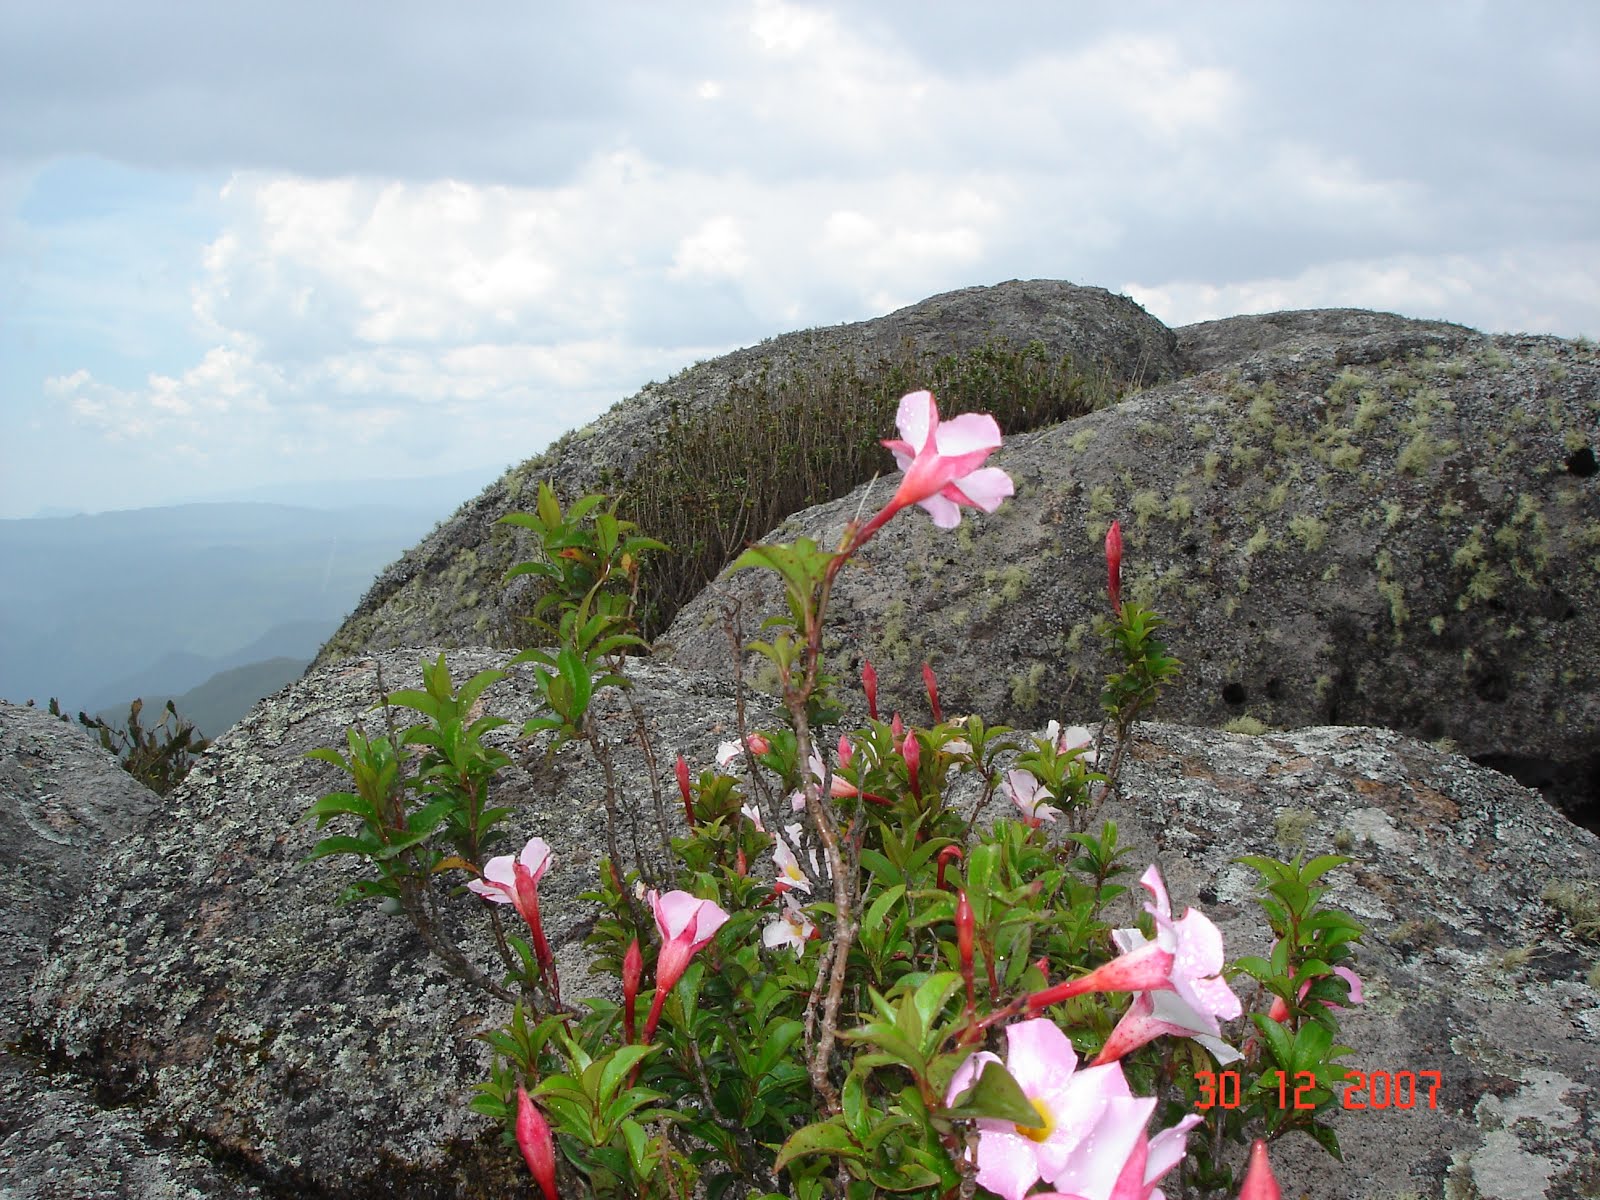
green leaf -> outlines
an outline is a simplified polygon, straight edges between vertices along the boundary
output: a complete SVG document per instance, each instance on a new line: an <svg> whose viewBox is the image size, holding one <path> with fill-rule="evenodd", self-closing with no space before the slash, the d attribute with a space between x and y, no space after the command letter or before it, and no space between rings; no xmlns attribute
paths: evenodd
<svg viewBox="0 0 1600 1200"><path fill-rule="evenodd" d="M640 1046L634 1045L620 1048L607 1059L600 1076L597 1098L601 1104L609 1104L616 1090L627 1078L635 1066L656 1049L656 1046Z"/></svg>
<svg viewBox="0 0 1600 1200"><path fill-rule="evenodd" d="M949 999L962 985L962 978L958 972L942 972L932 976L919 986L911 999L922 1022L923 1030L932 1030ZM931 1053L936 1047L925 1047L924 1053Z"/></svg>
<svg viewBox="0 0 1600 1200"><path fill-rule="evenodd" d="M353 854L365 857L372 857L378 844L369 839L346 836L336 836L320 840L304 861L308 862L335 854Z"/></svg>
<svg viewBox="0 0 1600 1200"><path fill-rule="evenodd" d="M325 796L308 809L306 815L320 817L323 824L334 815L343 814L351 814L371 822L377 822L377 814L374 806L367 800L348 792L335 792Z"/></svg>
<svg viewBox="0 0 1600 1200"><path fill-rule="evenodd" d="M1352 861L1351 857L1338 855L1325 855L1314 858L1299 871L1299 879L1302 884L1308 885L1312 884L1329 870Z"/></svg>
<svg viewBox="0 0 1600 1200"><path fill-rule="evenodd" d="M1040 1128L1044 1124L1038 1111L1003 1065L993 1061L986 1061L975 1084L963 1090L944 1111L944 1115L953 1119L969 1119L984 1118L1008 1121L1024 1128Z"/></svg>
<svg viewBox="0 0 1600 1200"><path fill-rule="evenodd" d="M790 1137L781 1148L773 1166L774 1171L782 1170L798 1158L821 1155L859 1160L864 1154L838 1116L827 1121L804 1126Z"/></svg>

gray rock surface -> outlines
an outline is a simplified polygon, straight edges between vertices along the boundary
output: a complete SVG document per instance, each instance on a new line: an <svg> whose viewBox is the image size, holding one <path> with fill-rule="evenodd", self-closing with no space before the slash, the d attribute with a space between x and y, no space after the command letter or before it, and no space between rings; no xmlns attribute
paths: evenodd
<svg viewBox="0 0 1600 1200"><path fill-rule="evenodd" d="M333 899L352 874L334 863L300 864L316 835L299 814L339 776L303 752L336 742L374 694L378 660L390 687L416 682L417 651L397 650L323 669L266 702L211 750L158 817L100 866L96 887L62 931L30 994L30 1034L62 1072L53 1083L123 1105L107 1124L134 1121L234 1164L267 1195L466 1197L527 1190L514 1154L465 1106L488 1061L473 1034L504 1014L468 993L430 959L404 921L367 906L336 909ZM1219 922L1231 955L1263 951L1268 937L1237 855L1346 847L1358 862L1333 874L1330 898L1370 926L1360 962L1370 1001L1346 1019L1355 1065L1373 1070L1440 1070L1444 1083L1437 1109L1339 1114L1344 1164L1289 1141L1274 1152L1285 1194L1347 1200L1379 1195L1576 1198L1587 1194L1600 1164L1600 993L1584 978L1600 955L1542 895L1550 882L1600 880L1600 841L1560 820L1535 794L1465 760L1379 729L1320 728L1255 738L1151 724L1129 754L1122 795L1101 809L1137 849L1133 862L1160 861L1178 904L1196 903ZM552 776L521 752L499 796L517 807L516 835L544 834L561 860L540 887L569 996L584 987L578 944L588 917L573 897L590 883L598 854L597 771L576 759ZM665 666L643 666L638 691L667 755L679 747L703 765L732 723L727 687ZM526 683L508 679L489 691L489 709L518 719L528 712ZM470 902L461 910L466 943L487 966L493 959ZM481 649L452 655L458 679L496 660ZM631 798L643 800L638 756L624 751L621 770ZM599 701L608 728L623 736L629 723L608 692ZM74 1167L71 1139L57 1140L52 1170Z"/></svg>
<svg viewBox="0 0 1600 1200"><path fill-rule="evenodd" d="M1357 342L1368 359L1380 343L1385 357L1404 358L1425 350L1430 345L1446 346L1474 333L1466 327L1446 322L1417 320L1393 314L1360 309L1314 309L1243 315L1189 325L1175 329L1185 375L1240 363L1263 351Z"/></svg>
<svg viewBox="0 0 1600 1200"><path fill-rule="evenodd" d="M826 646L831 670L850 679L865 656L877 665L887 703L921 713L921 663L932 661L947 708L1035 727L1066 703L1091 712L1106 665L1094 624L1106 612L1103 537L1113 517L1124 525L1126 589L1169 619L1168 642L1187 667L1160 715L1212 726L1246 714L1277 728L1333 723L1385 725L1428 740L1449 737L1471 756L1516 771L1574 810L1593 799L1600 772L1600 508L1600 357L1592 346L1543 337L1485 337L1457 327L1376 317L1374 333L1293 338L1235 365L1160 386L1074 421L1010 439L990 461L1012 473L1018 493L995 514L968 516L955 532L939 531L919 509L903 513L862 551L834 586ZM782 606L770 572L744 571L721 579L683 609L657 649L663 659L702 670L726 671L730 654L717 615L727 596L741 602L749 630ZM886 502L897 475L789 519L770 540L807 536L833 546L850 517Z"/></svg>
<svg viewBox="0 0 1600 1200"><path fill-rule="evenodd" d="M1127 298L1059 281L1033 279L942 294L875 320L784 335L695 366L622 402L589 426L563 438L543 454L508 472L384 572L318 656L317 665L358 653L400 645L517 645L524 629L512 619L517 592L505 588L504 572L528 553L526 536L495 522L509 512L532 509L540 480L549 481L564 502L603 485L614 494L657 445L669 413L692 424L729 404L734 390L764 376L795 383L848 368L868 372L915 355L967 354L997 342L1017 347L1037 342L1049 356L1070 355L1078 369L1102 375L1120 386L1140 386L1180 374L1176 340L1171 331Z"/></svg>
<svg viewBox="0 0 1600 1200"><path fill-rule="evenodd" d="M22 1031L28 979L45 961L51 932L70 913L83 910L115 846L128 842L163 801L131 777L76 721L65 722L44 711L0 701L0 978L0 1195L10 1200L60 1200L87 1196L151 1200L186 1200L203 1197L244 1200L261 1194L171 1135L149 1130L138 1112L105 1110L85 1096L82 1081L44 1070L15 1044Z"/></svg>

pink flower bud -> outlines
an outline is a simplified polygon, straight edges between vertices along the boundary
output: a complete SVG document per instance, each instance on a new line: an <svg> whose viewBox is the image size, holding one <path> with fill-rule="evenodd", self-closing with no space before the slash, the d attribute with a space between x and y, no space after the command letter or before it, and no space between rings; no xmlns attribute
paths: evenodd
<svg viewBox="0 0 1600 1200"><path fill-rule="evenodd" d="M904 726L900 714L896 712L892 715L891 726L891 730L894 736L898 740L904 737Z"/></svg>
<svg viewBox="0 0 1600 1200"><path fill-rule="evenodd" d="M943 720L935 675L929 663L924 663L922 667L922 674L929 699L933 722L937 724L942 723Z"/></svg>
<svg viewBox="0 0 1600 1200"><path fill-rule="evenodd" d="M846 734L841 734L838 743L838 759L840 768L848 767L853 757L853 748Z"/></svg>
<svg viewBox="0 0 1600 1200"><path fill-rule="evenodd" d="M877 687L878 683L877 674L870 661L865 659L861 673L863 686L871 719L875 720L879 719L877 703Z"/></svg>
<svg viewBox="0 0 1600 1200"><path fill-rule="evenodd" d="M1265 1141L1257 1138L1252 1145L1248 1169L1239 1194L1239 1200L1281 1200L1281 1191L1271 1169Z"/></svg>
<svg viewBox="0 0 1600 1200"><path fill-rule="evenodd" d="M748 735L746 739L746 746L749 752L754 755L767 754L771 750L770 742L758 733Z"/></svg>
<svg viewBox="0 0 1600 1200"><path fill-rule="evenodd" d="M1106 538L1105 551L1108 570L1108 592L1113 610L1120 616L1121 612L1121 566L1123 550L1123 544L1119 521L1113 521Z"/></svg>
<svg viewBox="0 0 1600 1200"><path fill-rule="evenodd" d="M518 1111L515 1130L517 1141L528 1167L546 1200L558 1200L555 1153L553 1136L548 1123L523 1086L518 1086Z"/></svg>

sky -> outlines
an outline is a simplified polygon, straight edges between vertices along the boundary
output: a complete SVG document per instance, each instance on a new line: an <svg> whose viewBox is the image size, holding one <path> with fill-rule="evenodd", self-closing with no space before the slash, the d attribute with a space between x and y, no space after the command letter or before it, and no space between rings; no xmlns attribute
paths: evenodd
<svg viewBox="0 0 1600 1200"><path fill-rule="evenodd" d="M481 471L485 481L654 380L762 337L878 316L945 290L1018 278L1062 278L1128 295L1169 325L1286 308L1353 306L1456 321L1489 331L1600 335L1600 6L1587 1L1304 4L925 0L682 0L428 4L413 2L6 0L0 7L0 517L159 505L251 487Z"/></svg>

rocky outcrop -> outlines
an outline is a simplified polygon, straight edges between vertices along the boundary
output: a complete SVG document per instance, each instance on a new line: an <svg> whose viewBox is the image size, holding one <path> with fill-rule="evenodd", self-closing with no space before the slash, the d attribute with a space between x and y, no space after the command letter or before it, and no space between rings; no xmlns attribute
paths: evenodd
<svg viewBox="0 0 1600 1200"><path fill-rule="evenodd" d="M404 922L370 905L334 906L351 873L333 862L301 863L316 835L300 814L340 776L304 751L340 742L345 726L367 712L381 662L386 687L416 685L418 652L391 651L318 671L262 705L216 744L143 831L106 855L30 992L30 1041L59 1074L53 1082L118 1106L107 1122L131 1122L220 1161L266 1195L463 1197L525 1190L514 1155L466 1104L488 1063L474 1034L505 1015L445 975ZM1319 728L1256 738L1158 724L1143 728L1128 760L1122 796L1103 807L1141 861L1160 861L1178 902L1199 904L1219 922L1231 954L1262 952L1268 939L1238 855L1341 848L1357 861L1332 875L1329 899L1370 926L1360 962L1370 1000L1345 1019L1355 1065L1371 1070L1439 1070L1444 1084L1435 1109L1340 1114L1344 1164L1287 1141L1274 1154L1286 1192L1342 1200L1381 1194L1579 1197L1593 1182L1600 1129L1600 996L1590 972L1600 948L1581 938L1555 884L1600 881L1600 840L1561 821L1532 793L1463 759L1381 730ZM551 773L521 751L498 796L516 807L515 836L546 835L560 862L540 887L569 995L584 986L579 942L589 917L575 895L590 885L599 853L598 772L576 757ZM733 721L728 687L701 675L642 665L637 695L662 746L705 764ZM529 712L525 679L511 678L488 691L489 709L517 719ZM494 960L470 898L462 897L464 943L488 967ZM620 749L629 798L649 806L637 752ZM623 738L631 724L610 692L598 701L606 729ZM495 662L487 651L453 654L457 678Z"/></svg>
<svg viewBox="0 0 1600 1200"><path fill-rule="evenodd" d="M181 1137L151 1129L139 1114L106 1110L89 1098L82 1080L44 1070L14 1046L22 1031L28 979L45 961L51 931L72 912L83 910L115 847L129 840L163 801L135 780L81 726L36 709L0 702L0 933L0 1194L11 1200L65 1200L69 1197L124 1197L142 1200L250 1200L262 1193L182 1144Z"/></svg>
<svg viewBox="0 0 1600 1200"><path fill-rule="evenodd" d="M944 355L972 355L994 346L1035 347L1045 361L1070 357L1075 368L1117 390L1174 378L1181 372L1173 333L1125 297L1059 281L1037 280L963 289L938 296L875 320L784 335L693 367L620 403L594 423L559 440L547 452L511 470L380 575L358 607L318 655L317 665L367 651L401 645L516 645L525 630L514 621L516 594L504 586L505 571L529 552L517 533L495 523L508 512L532 509L540 481L548 481L565 501L602 486L613 493L625 488L674 420L691 439L697 425L711 423L754 388L759 403L776 403L785 392L799 393L813 381L847 376L858 383ZM654 536L671 536L658 528L644 530ZM739 454L736 441L726 454Z"/></svg>
<svg viewBox="0 0 1600 1200"><path fill-rule="evenodd" d="M1600 415L1600 357L1592 346L1542 337L1488 337L1454 326L1341 314L1314 314L1295 335L1241 362L1152 389L1074 421L1010 439L991 461L1015 477L1017 497L947 534L914 510L869 544L832 590L828 665L847 679L870 657L897 705L916 709L922 662L932 661L949 708L1035 727L1069 701L1092 709L1094 681L1105 671L1094 624L1106 608L1102 539L1113 517L1124 526L1127 589L1169 619L1169 643L1187 668L1160 710L1176 720L1216 726L1246 714L1277 728L1329 723L1385 725L1427 740L1449 738L1471 756L1518 773L1579 813L1600 784L1600 481L1595 457ZM717 616L726 597L740 600L749 626L782 606L767 572L745 571L719 581L681 611L657 652L678 665L725 672L729 653ZM795 515L771 536L835 543L847 520L886 501L893 481ZM1183 345L1203 362L1263 337L1276 318L1245 318L1184 331Z"/></svg>
<svg viewBox="0 0 1600 1200"><path fill-rule="evenodd" d="M1447 322L1418 320L1393 314L1360 309L1314 309L1236 316L1177 328L1179 356L1185 375L1238 364L1264 351L1291 352L1351 343L1360 344L1362 356L1401 359L1426 351L1429 346L1444 347L1474 335L1474 330Z"/></svg>

